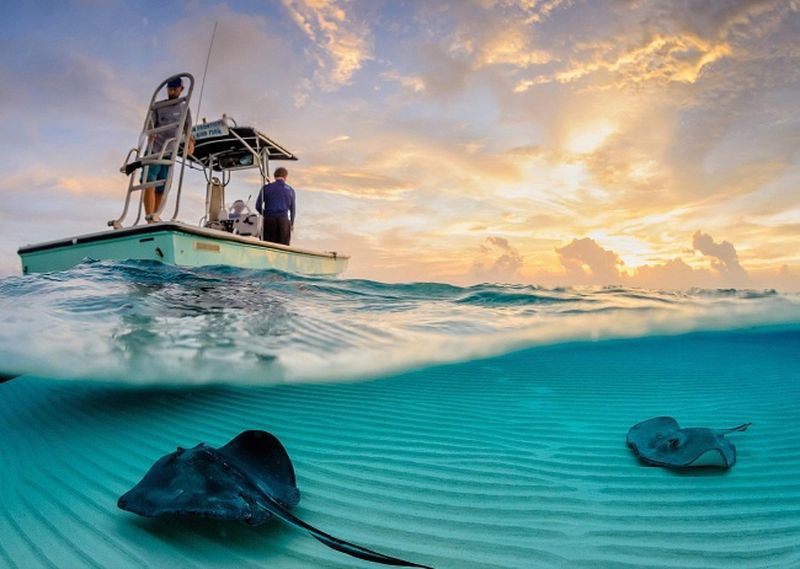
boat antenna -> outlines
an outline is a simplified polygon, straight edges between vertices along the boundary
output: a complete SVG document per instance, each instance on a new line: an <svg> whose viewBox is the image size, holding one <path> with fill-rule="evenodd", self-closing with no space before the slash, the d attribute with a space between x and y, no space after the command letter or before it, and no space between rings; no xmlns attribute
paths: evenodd
<svg viewBox="0 0 800 569"><path fill-rule="evenodd" d="M198 105L196 113L197 120L200 120L200 111L202 100L207 71L211 55L216 32L218 23L216 20L214 26L212 33L204 69L199 96Z"/></svg>

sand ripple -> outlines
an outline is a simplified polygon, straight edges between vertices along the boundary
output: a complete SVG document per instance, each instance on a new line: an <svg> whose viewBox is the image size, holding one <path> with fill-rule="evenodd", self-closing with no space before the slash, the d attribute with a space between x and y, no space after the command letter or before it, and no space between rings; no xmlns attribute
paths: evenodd
<svg viewBox="0 0 800 569"><path fill-rule="evenodd" d="M386 553L443 568L618 567L755 568L800 566L800 382L797 332L763 332L659 338L540 348L491 360L440 367L378 381L351 384L179 389L132 389L94 382L68 383L21 377L0 385L0 567L375 567L328 550L313 540L274 522L258 528L207 521L145 520L116 509L116 498L135 483L154 460L177 447L205 441L218 446L245 428L267 429L281 438L295 463L302 500L295 513L320 528ZM669 413L686 425L729 426L752 420L752 430L731 437L737 445L739 462L729 473L677 473L639 465L624 444L626 431L634 422Z"/></svg>

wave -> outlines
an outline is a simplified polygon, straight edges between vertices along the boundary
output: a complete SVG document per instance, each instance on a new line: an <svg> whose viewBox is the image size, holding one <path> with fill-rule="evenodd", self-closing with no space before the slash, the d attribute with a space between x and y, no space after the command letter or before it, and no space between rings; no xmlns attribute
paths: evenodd
<svg viewBox="0 0 800 569"><path fill-rule="evenodd" d="M716 290L658 291L617 287L549 289L530 285L481 284L465 288L441 283L391 284L359 279L331 279L222 267L187 269L146 261L109 262L96 260L62 272L0 279L0 375L31 374L55 378L101 379L137 383L277 382L340 381L404 371L426 365L490 356L541 344L784 324L800 325L800 295L748 290Z"/></svg>

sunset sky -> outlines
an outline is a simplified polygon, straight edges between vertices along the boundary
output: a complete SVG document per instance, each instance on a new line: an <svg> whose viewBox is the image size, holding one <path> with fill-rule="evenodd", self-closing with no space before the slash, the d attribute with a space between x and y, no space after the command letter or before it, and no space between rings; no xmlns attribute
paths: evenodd
<svg viewBox="0 0 800 569"><path fill-rule="evenodd" d="M388 1L299 0L236 2L136 2L89 0L71 2L23 2L6 6L0 26L0 275L20 274L16 250L21 245L102 230L121 210L127 180L118 170L128 149L135 145L153 87L173 72L188 71L200 80L214 23L219 22L200 113L211 121L225 113L261 129L301 158L287 167L298 196L297 246L350 253L348 276L390 281L513 282L543 285L619 284L651 288L732 287L800 289L800 1L606 1L516 0ZM205 180L195 172L185 180L182 219L195 224L202 214ZM259 190L255 175L238 175L227 197L245 199Z"/></svg>

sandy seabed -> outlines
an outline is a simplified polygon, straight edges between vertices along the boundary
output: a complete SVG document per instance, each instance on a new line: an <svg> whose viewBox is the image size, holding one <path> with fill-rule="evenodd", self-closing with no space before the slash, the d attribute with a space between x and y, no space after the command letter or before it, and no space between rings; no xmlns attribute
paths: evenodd
<svg viewBox="0 0 800 569"><path fill-rule="evenodd" d="M271 567L378 567L333 551L276 521L258 527L204 520L150 520L119 510L115 502L163 454L204 441L217 447L245 429L264 429L281 438L294 463L303 500L294 511L302 519L337 536L389 554L440 568L622 567L729 568L800 567L800 331L761 330L540 347L492 359L443 366L365 382L336 384L143 389L89 381L56 381L24 376L0 385L0 567ZM729 427L752 420L750 431L729 436L738 449L738 464L729 471L674 472L640 465L624 443L632 424L657 415L673 415L685 426Z"/></svg>

